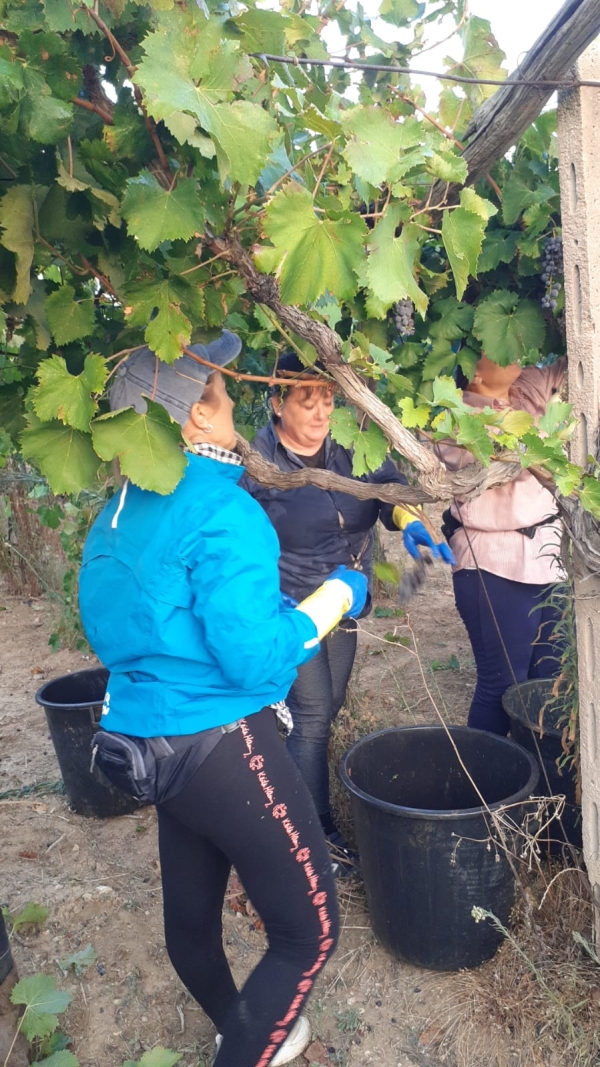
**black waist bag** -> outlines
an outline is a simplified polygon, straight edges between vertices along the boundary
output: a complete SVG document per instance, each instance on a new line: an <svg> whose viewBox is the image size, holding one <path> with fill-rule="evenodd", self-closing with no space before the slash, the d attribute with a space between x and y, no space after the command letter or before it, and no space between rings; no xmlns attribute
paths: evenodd
<svg viewBox="0 0 600 1067"><path fill-rule="evenodd" d="M190 735L164 737L142 738L110 732L101 729L96 732L93 740L91 770L100 780L104 775L112 785L134 798L142 805L156 805L170 800L182 790L225 734L238 728L239 722L222 727L218 727Z"/></svg>

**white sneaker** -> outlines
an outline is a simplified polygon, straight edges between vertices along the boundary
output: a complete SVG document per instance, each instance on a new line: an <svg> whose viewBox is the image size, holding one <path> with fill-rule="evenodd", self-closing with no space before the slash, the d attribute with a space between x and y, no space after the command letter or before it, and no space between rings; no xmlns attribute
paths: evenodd
<svg viewBox="0 0 600 1067"><path fill-rule="evenodd" d="M287 1038L281 1046L275 1056L270 1062L269 1067L283 1067L303 1053L310 1043L312 1034L309 1020L304 1016L300 1016ZM223 1040L222 1035L217 1034L215 1041L217 1053Z"/></svg>

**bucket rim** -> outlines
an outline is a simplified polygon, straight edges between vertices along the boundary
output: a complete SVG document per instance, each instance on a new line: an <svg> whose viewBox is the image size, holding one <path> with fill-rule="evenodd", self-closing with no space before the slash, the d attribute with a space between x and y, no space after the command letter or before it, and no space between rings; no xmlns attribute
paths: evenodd
<svg viewBox="0 0 600 1067"><path fill-rule="evenodd" d="M513 740L502 736L465 726L455 725L446 726L438 724L412 724L401 727L392 727L373 732L360 739L349 748L340 761L339 769L341 780L350 794L360 799L369 806L399 817L440 821L455 821L457 817L472 818L524 801L533 794L539 782L540 770L536 758L522 746ZM438 733L443 732L491 736L506 747L519 752L529 764L530 772L528 781L520 790L508 797L488 805L482 805L470 808L456 808L447 810L415 808L383 801L364 791L354 783L346 768L352 754L365 743L383 735L402 733Z"/></svg>
<svg viewBox="0 0 600 1067"><path fill-rule="evenodd" d="M502 707L511 720L516 722L521 726L529 729L540 738L546 737L561 738L564 729L549 725L541 729L537 720L533 721L524 713L522 707L508 707L508 695L517 691L537 687L548 683L549 693L549 699L552 699L552 686L555 679L529 679L524 682L510 686L502 696Z"/></svg>
<svg viewBox="0 0 600 1067"><path fill-rule="evenodd" d="M49 679L40 686L35 694L34 700L37 704L45 709L68 710L83 710L103 705L103 699L98 699L76 703L71 702L67 703L58 703L44 697L43 693L49 686L67 679L70 680L82 675L105 672L107 676L107 683L110 671L101 665L96 667L76 671Z"/></svg>

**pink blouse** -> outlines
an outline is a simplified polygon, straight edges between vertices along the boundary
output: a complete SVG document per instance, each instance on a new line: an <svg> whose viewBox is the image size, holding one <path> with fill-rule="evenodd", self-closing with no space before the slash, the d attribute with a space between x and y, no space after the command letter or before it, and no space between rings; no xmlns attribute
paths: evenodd
<svg viewBox="0 0 600 1067"><path fill-rule="evenodd" d="M475 558L480 569L511 580L529 584L542 584L560 581L564 576L558 556L561 536L561 520L537 527L533 539L516 531L532 526L557 513L556 501L528 470L523 470L515 481L486 491L470 503L459 499L451 506L452 515L464 525L452 537L450 543L457 561L457 569L475 569ZM550 399L560 388L566 376L566 359L561 359L548 368L526 367L510 388L510 402L496 400L465 390L463 394L464 401L475 408L489 407L499 410L511 408L527 411L537 419L543 415ZM452 445L440 444L435 448L448 469L456 470L473 461L473 456L465 450Z"/></svg>

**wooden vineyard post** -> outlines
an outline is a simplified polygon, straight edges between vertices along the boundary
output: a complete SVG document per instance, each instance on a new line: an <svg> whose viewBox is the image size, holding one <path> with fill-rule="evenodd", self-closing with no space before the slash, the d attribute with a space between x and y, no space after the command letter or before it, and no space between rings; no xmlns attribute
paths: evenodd
<svg viewBox="0 0 600 1067"><path fill-rule="evenodd" d="M560 94L558 127L561 197L564 252L567 340L569 360L569 397L579 421L572 447L572 458L577 464L586 465L588 455L598 456L600 388L600 88L579 87ZM600 575L581 578L576 581L576 617L577 621L580 698L580 725L584 855L593 895L596 945L600 944ZM600 79L600 49L596 43L585 52L577 63L576 74L579 79Z"/></svg>

